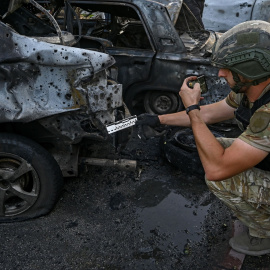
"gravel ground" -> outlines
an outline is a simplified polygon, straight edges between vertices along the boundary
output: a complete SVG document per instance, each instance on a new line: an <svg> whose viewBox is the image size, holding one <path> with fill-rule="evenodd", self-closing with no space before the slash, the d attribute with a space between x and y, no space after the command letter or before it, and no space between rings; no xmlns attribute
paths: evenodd
<svg viewBox="0 0 270 270"><path fill-rule="evenodd" d="M121 171L113 168L95 167L91 166L87 167L82 166L80 176L72 179L66 179L65 186L61 199L52 212L47 216L28 221L9 224L1 224L1 246L0 269L30 270L47 269L83 270L106 269L110 270L177 269L222 269L222 263L229 250L228 241L232 234L233 217L228 209L209 192L203 180L196 177L184 174L163 159L159 149L159 139L153 139L145 143L133 136L121 158L138 160L138 172ZM269 269L270 257L266 256L255 258L246 256L242 269ZM89 146L88 151L100 157L108 157L108 147L103 145Z"/></svg>

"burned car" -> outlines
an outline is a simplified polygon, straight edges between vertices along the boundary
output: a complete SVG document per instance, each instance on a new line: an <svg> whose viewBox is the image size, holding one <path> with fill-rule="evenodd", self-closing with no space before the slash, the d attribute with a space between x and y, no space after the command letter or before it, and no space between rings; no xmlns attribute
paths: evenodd
<svg viewBox="0 0 270 270"><path fill-rule="evenodd" d="M269 12L270 2L269 0L244 0L246 1L238 0L229 0L222 2L215 0L205 0L205 4L202 19L206 29L220 32L224 32L228 30L234 26L240 23L251 20L263 20L269 22L270 18Z"/></svg>
<svg viewBox="0 0 270 270"><path fill-rule="evenodd" d="M86 49L96 47L96 49L110 54L117 61L114 65L118 72L118 82L123 85L123 98L132 115L144 112L163 114L182 110L183 106L178 93L184 79L191 75L205 75L209 91L205 93L203 103L207 103L220 100L228 94L229 90L224 81L217 79L217 69L210 65L211 50L219 35L211 31L205 31L201 25L185 3L181 0L161 0L157 1L137 0L106 0L102 1L86 0L70 0L64 2L60 1L37 1L45 7L49 9L62 29L72 33L77 36L78 42L76 46Z"/></svg>
<svg viewBox="0 0 270 270"><path fill-rule="evenodd" d="M0 110L0 205L0 222L7 222L32 218L46 214L53 208L59 197L63 184L63 177L74 176L78 175L78 163L80 156L80 149L85 142L95 143L97 141L111 141L116 148L127 141L128 132L109 135L106 129L107 124L123 118L125 111L122 100L122 85L107 77L108 70L115 62L112 56L101 52L83 49L69 46L76 43L74 36L69 33L63 33L50 25L46 24L30 11L29 6L22 7L23 1L2 1L0 28L1 41L0 54L0 83L1 87L0 96L1 103ZM31 0L27 5L34 5L35 13L39 6L35 1ZM20 27L32 34L27 36L21 34ZM85 161L91 165L91 159ZM34 24L36 18L39 24Z"/></svg>

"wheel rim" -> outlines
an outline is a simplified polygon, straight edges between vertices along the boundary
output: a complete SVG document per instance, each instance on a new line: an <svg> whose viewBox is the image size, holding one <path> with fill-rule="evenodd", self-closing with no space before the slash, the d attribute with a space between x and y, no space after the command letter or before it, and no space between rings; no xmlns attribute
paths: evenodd
<svg viewBox="0 0 270 270"><path fill-rule="evenodd" d="M0 153L0 216L15 216L20 214L26 211L33 206L38 198L39 193L40 189L40 180L34 168L25 160L19 156L7 153Z"/></svg>
<svg viewBox="0 0 270 270"><path fill-rule="evenodd" d="M177 111L179 105L179 101L177 97L174 93L169 92L157 91L153 91L149 92L145 95L144 104L146 112L150 113L159 114L163 114L172 113Z"/></svg>

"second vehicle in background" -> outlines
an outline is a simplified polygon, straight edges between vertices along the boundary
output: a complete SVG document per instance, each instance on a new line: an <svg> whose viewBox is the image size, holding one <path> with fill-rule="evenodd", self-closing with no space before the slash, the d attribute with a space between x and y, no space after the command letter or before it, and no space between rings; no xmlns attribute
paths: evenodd
<svg viewBox="0 0 270 270"><path fill-rule="evenodd" d="M205 0L205 4L203 14L203 22L206 29L220 32L224 32L228 30L239 23L251 20L263 20L269 22L270 18L269 10L270 6L270 0L244 0L246 1L238 0L227 0L223 2L215 0Z"/></svg>

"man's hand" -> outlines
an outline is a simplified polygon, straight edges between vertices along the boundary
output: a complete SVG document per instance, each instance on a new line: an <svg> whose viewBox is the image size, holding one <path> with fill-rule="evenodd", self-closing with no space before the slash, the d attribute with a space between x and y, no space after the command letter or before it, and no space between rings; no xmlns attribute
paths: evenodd
<svg viewBox="0 0 270 270"><path fill-rule="evenodd" d="M153 128L160 126L160 121L158 115L154 114L144 113L146 114L142 114L138 116L137 117L138 121L137 119L136 125L145 125L149 126Z"/></svg>
<svg viewBox="0 0 270 270"><path fill-rule="evenodd" d="M199 104L199 103L201 99L201 91L199 83L196 83L192 89L188 87L187 83L192 80L196 80L197 78L196 76L193 76L186 78L184 81L180 91L179 94L185 107L186 108L192 105Z"/></svg>
<svg viewBox="0 0 270 270"><path fill-rule="evenodd" d="M161 125L160 122L158 115L154 115L146 113L138 116L137 119L136 125L138 129L138 137L143 140L146 140L150 138L160 136L164 134L164 132L159 132L154 129L158 127Z"/></svg>

